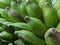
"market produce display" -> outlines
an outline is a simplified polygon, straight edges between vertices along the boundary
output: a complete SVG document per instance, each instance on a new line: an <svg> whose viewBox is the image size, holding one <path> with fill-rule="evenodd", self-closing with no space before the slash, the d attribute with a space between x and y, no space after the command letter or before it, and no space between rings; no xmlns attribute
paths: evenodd
<svg viewBox="0 0 60 45"><path fill-rule="evenodd" d="M0 45L60 45L60 0L0 0Z"/></svg>

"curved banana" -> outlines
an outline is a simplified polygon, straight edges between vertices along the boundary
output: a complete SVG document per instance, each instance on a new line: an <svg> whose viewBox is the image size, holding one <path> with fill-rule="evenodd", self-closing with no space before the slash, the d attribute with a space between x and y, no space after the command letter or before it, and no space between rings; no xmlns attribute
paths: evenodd
<svg viewBox="0 0 60 45"><path fill-rule="evenodd" d="M52 4L51 0L39 0L39 6L43 11L44 5L45 2L49 2L51 6Z"/></svg>
<svg viewBox="0 0 60 45"><path fill-rule="evenodd" d="M5 30L3 26L0 26L0 32L6 31Z"/></svg>
<svg viewBox="0 0 60 45"><path fill-rule="evenodd" d="M22 2L20 5L20 13L23 18L27 15L28 15L26 9L26 4L27 6L26 2Z"/></svg>
<svg viewBox="0 0 60 45"><path fill-rule="evenodd" d="M19 22L11 24L12 26L17 27L21 29L23 29L30 30L31 32L31 28L28 24L24 23Z"/></svg>
<svg viewBox="0 0 60 45"><path fill-rule="evenodd" d="M27 24L22 22L10 23L12 22L0 22L0 24L2 24L4 26L10 27L11 26L15 28L16 31L17 30L20 29L18 30L24 29L32 31L30 30L32 30L30 26L30 25ZM17 28L18 29L16 29L16 28Z"/></svg>
<svg viewBox="0 0 60 45"><path fill-rule="evenodd" d="M7 20L10 20L8 18L10 17L7 18L8 15L5 10L0 8L0 13L3 18Z"/></svg>
<svg viewBox="0 0 60 45"><path fill-rule="evenodd" d="M59 30L60 30L60 22L59 22L56 28Z"/></svg>
<svg viewBox="0 0 60 45"><path fill-rule="evenodd" d="M20 18L20 20L18 20L19 18L17 19L17 17L19 17L18 13L15 11L14 10L4 10L4 9L0 9L0 13L3 18L6 19L7 21L9 21L9 22L17 22L17 21L22 21L24 19ZM16 13L16 14L15 13ZM15 15L14 15L15 14ZM17 15L18 15L18 16ZM17 16L17 17L16 17Z"/></svg>
<svg viewBox="0 0 60 45"><path fill-rule="evenodd" d="M11 0L0 0L0 8L5 8L7 5L10 6Z"/></svg>
<svg viewBox="0 0 60 45"><path fill-rule="evenodd" d="M2 17L8 21L13 22L17 21L16 20L12 18L11 17L6 11L7 10L1 9L0 8L0 13Z"/></svg>
<svg viewBox="0 0 60 45"><path fill-rule="evenodd" d="M34 45L45 45L45 44L44 40L41 39L35 36L32 32L26 30L23 30L19 31L15 31L14 35L15 33L17 35L19 39L25 40L25 43L27 40L27 44L29 42L33 44Z"/></svg>
<svg viewBox="0 0 60 45"><path fill-rule="evenodd" d="M53 7L53 9L54 7L57 12L60 8L60 0L56 0L55 5L54 3Z"/></svg>
<svg viewBox="0 0 60 45"><path fill-rule="evenodd" d="M14 41L15 37L14 39L14 35L9 33L5 31L4 31L0 33L0 38L7 41Z"/></svg>
<svg viewBox="0 0 60 45"><path fill-rule="evenodd" d="M9 16L11 19L11 20L16 21L21 21L19 22L23 21L24 21L24 20L19 13L20 12L18 12L15 10L8 7L6 10L7 11Z"/></svg>
<svg viewBox="0 0 60 45"><path fill-rule="evenodd" d="M27 1L27 5L26 9L29 16L38 18L42 20L43 20L42 17L43 19L42 14L43 14L41 8L39 8L39 6L33 2L32 2L29 0Z"/></svg>
<svg viewBox="0 0 60 45"><path fill-rule="evenodd" d="M0 18L0 22L6 22L7 20L3 18Z"/></svg>
<svg viewBox="0 0 60 45"><path fill-rule="evenodd" d="M16 2L12 0L11 3L11 8L15 10L19 13L20 13L19 6Z"/></svg>
<svg viewBox="0 0 60 45"><path fill-rule="evenodd" d="M27 23L27 24L31 26L32 30L32 32L39 36L44 37L44 34L48 28L42 21L36 18L26 16L25 19L25 20Z"/></svg>
<svg viewBox="0 0 60 45"><path fill-rule="evenodd" d="M45 6L43 10L43 16L45 24L50 28L52 27L56 27L58 23L58 19L59 21L58 16L56 11L50 4L49 6L49 2L45 2Z"/></svg>
<svg viewBox="0 0 60 45"><path fill-rule="evenodd" d="M60 8L57 12L59 20L60 22Z"/></svg>
<svg viewBox="0 0 60 45"><path fill-rule="evenodd" d="M4 40L0 39L0 45L6 45L10 42Z"/></svg>
<svg viewBox="0 0 60 45"><path fill-rule="evenodd" d="M21 45L25 45L23 41L19 39L19 40L14 41L14 44Z"/></svg>

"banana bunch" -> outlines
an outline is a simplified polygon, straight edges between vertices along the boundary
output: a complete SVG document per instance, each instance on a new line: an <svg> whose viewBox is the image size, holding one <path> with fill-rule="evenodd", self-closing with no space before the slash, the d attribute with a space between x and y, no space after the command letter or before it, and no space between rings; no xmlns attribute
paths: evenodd
<svg viewBox="0 0 60 45"><path fill-rule="evenodd" d="M0 0L0 45L60 45L60 0Z"/></svg>

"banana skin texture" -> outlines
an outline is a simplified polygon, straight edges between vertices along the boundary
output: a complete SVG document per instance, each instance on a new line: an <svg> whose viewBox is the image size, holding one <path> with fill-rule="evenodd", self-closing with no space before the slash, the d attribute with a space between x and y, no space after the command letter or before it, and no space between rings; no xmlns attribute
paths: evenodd
<svg viewBox="0 0 60 45"><path fill-rule="evenodd" d="M43 17L41 16L43 15L42 11L38 5L33 2L29 1L27 1L27 5L26 9L29 16L38 18L42 20Z"/></svg>
<svg viewBox="0 0 60 45"><path fill-rule="evenodd" d="M25 18L25 22L26 21L29 26L30 24L31 29L32 27L32 32L41 37L44 37L44 34L48 28L42 21L36 18L26 16ZM37 26L38 26L38 27L37 28Z"/></svg>
<svg viewBox="0 0 60 45"><path fill-rule="evenodd" d="M44 40L37 37L31 32L26 30L23 30L19 31L15 31L14 35L15 34L19 37L17 38L22 38L22 41L24 38L25 42L27 42L25 41L32 43L34 45L45 45L45 44Z"/></svg>
<svg viewBox="0 0 60 45"><path fill-rule="evenodd" d="M56 11L51 5L50 6L48 1L45 5L45 7L43 11L43 16L45 24L50 28L52 27L56 27L58 23L59 19L58 18L58 16Z"/></svg>

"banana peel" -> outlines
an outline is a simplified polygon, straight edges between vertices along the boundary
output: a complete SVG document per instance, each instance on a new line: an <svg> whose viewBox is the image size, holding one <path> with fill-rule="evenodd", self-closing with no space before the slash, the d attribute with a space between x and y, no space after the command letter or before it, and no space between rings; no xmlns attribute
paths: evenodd
<svg viewBox="0 0 60 45"><path fill-rule="evenodd" d="M45 45L45 44L44 40L39 38L34 35L35 34L31 32L26 30L23 30L19 31L15 31L14 35L15 33L17 35L19 39L25 40L25 43L27 40L27 44L29 42L34 45Z"/></svg>

